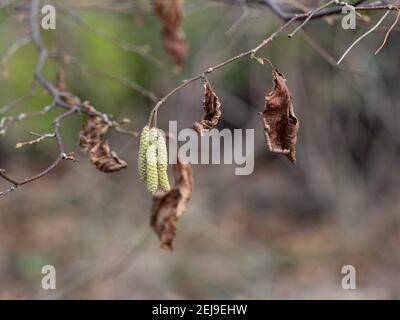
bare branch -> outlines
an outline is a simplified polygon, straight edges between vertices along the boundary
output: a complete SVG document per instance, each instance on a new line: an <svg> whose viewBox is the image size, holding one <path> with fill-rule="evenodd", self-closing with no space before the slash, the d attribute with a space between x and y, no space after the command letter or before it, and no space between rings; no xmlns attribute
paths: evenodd
<svg viewBox="0 0 400 320"><path fill-rule="evenodd" d="M237 55L219 64L212 66L208 68L200 74L188 79L184 80L181 85L180 85L171 91L161 99L157 103L150 114L149 123L152 122L154 117L156 117L159 108L172 96L177 92L185 87L191 83L203 78L208 74L227 65L232 63L245 57L250 57L254 58L257 52L259 51L272 41L282 32L288 28L294 21L306 18L313 13L315 14L315 11L319 12L319 7L307 13L298 14L294 15L267 38L263 40L260 44L253 48ZM325 3L322 7L326 7Z"/></svg>
<svg viewBox="0 0 400 320"><path fill-rule="evenodd" d="M373 27L361 36L354 41L350 46L344 53L338 61L337 64L340 64L341 62L344 58L356 44L371 33L377 28L378 28L381 23L382 23L389 13L390 13L391 9L388 9L386 12L377 23L376 23L374 27Z"/></svg>
<svg viewBox="0 0 400 320"><path fill-rule="evenodd" d="M102 30L95 28L82 19L82 18L72 11L61 6L60 12L71 18L73 22L74 22L85 30L90 32L103 39L108 41L113 44L126 51L134 53L140 56L157 67L171 71L170 68L161 61L154 57L149 53L151 48L147 45L135 45L126 41L121 40L116 38L108 33Z"/></svg>
<svg viewBox="0 0 400 320"><path fill-rule="evenodd" d="M397 14L395 20L388 30L387 31L385 35L384 39L380 47L376 50L375 55L383 48L386 43L387 40L389 35L394 28L397 24L399 20L400 16L400 10L399 8L395 8L397 9Z"/></svg>
<svg viewBox="0 0 400 320"><path fill-rule="evenodd" d="M31 0L30 14L31 32L31 39L39 52L39 56L34 73L34 82L39 84L50 93L53 99L53 103L42 110L38 112L23 113L15 117L12 116L4 117L0 124L0 132L5 132L9 125L17 121L21 121L31 117L43 115L58 106L67 110L54 119L53 123L54 131L50 134L43 135L36 139L25 143L17 144L17 148L27 144L35 144L47 138L54 137L56 140L58 148L58 156L48 167L39 173L33 176L20 181L9 177L4 169L0 169L0 177L11 183L12 187L0 192L0 196L4 196L15 190L19 187L37 180L45 176L55 169L60 164L62 160L69 160L76 161L75 157L71 154L66 153L60 131L61 122L65 119L79 112L92 113L83 108L80 99L67 92L60 91L57 87L54 86L44 78L42 71L46 61L49 56L48 51L43 44L40 35L40 31L37 19L39 14L40 0ZM112 122L106 114L96 112L95 115L99 116L109 126L119 127L119 124ZM11 107L7 106L2 109L7 112ZM25 96L16 102L25 99Z"/></svg>
<svg viewBox="0 0 400 320"><path fill-rule="evenodd" d="M33 91L12 101L0 108L0 114L4 114L8 112L15 107L23 103L35 94L34 93Z"/></svg>
<svg viewBox="0 0 400 320"><path fill-rule="evenodd" d="M340 70L352 73L360 74L363 72L361 71L352 69L351 67L345 67L341 65L337 65L336 59L328 52L318 43L312 38L303 30L301 30L301 35L308 45L318 53L323 59L327 61L328 64Z"/></svg>
<svg viewBox="0 0 400 320"><path fill-rule="evenodd" d="M31 43L32 39L30 35L25 35L25 36L21 38L12 44L6 51L6 53L1 60L1 63L3 67L4 67L13 55L22 47L30 43Z"/></svg>
<svg viewBox="0 0 400 320"><path fill-rule="evenodd" d="M226 32L226 34L228 37L232 36L243 22L249 18L250 16L249 8L246 2L246 0L237 0L241 7L242 11L241 15L240 16L229 28Z"/></svg>
<svg viewBox="0 0 400 320"><path fill-rule="evenodd" d="M9 182L13 184L13 186L4 191L0 192L0 197L6 195L15 190L19 187L39 179L48 174L59 165L62 160L73 160L73 158L65 153L65 149L62 140L60 132L61 121L75 113L80 109L76 108L72 108L67 111L56 117L53 123L54 127L53 134L57 142L59 152L57 157L52 164L45 169L39 173L31 177L25 179L21 181L18 181L6 175L6 171L4 169L0 169L0 176Z"/></svg>
<svg viewBox="0 0 400 320"><path fill-rule="evenodd" d="M300 21L307 19L310 16L306 15L303 15L302 16L303 11L291 12L287 12L286 10L282 9L281 5L277 3L272 0L247 0L248 5L256 6L261 6L267 8L273 12L279 18L284 21L289 21L295 16L299 14L301 15L298 19ZM312 17L308 20L339 14L341 13L341 7L324 8L316 13L312 15ZM366 0L357 0L352 3L349 3L350 5L355 6L362 4ZM232 2L228 0L221 0L223 1L232 4Z"/></svg>
<svg viewBox="0 0 400 320"><path fill-rule="evenodd" d="M117 76L100 70L93 69L81 63L77 58L72 56L68 54L52 54L51 58L61 59L65 64L71 64L75 66L80 70L82 74L90 74L94 76L104 78L118 83L139 93L154 102L158 102L158 98L155 93L154 93L137 83L122 77Z"/></svg>
<svg viewBox="0 0 400 320"><path fill-rule="evenodd" d="M286 22L267 38L262 41L259 45L249 50L239 54L219 64L208 68L200 74L188 79L183 80L182 84L172 90L157 102L150 115L149 120L149 124L156 120L159 108L173 95L188 85L198 80L203 78L208 74L229 64L248 56L255 58L256 53L266 46L269 43L273 40L282 32L288 28L293 22L301 20L306 22L313 19L341 13L341 7L345 5L344 3L340 3L336 0L328 2L317 8L312 9L308 12L304 13L299 13L288 15L282 11L282 9L276 4L268 0L257 0L258 3L262 3L268 7L282 19ZM384 9L388 10L382 20L383 20L390 11L394 9L392 5L369 5L371 6L359 7L354 8L357 10L379 10ZM340 8L326 8L333 3L337 4ZM358 0L353 3L353 6L360 4L365 0ZM379 26L380 21L369 33ZM300 29L305 24L303 23L295 31Z"/></svg>
<svg viewBox="0 0 400 320"><path fill-rule="evenodd" d="M303 21L299 26L294 29L294 31L289 34L288 37L291 38L297 33L297 31L301 29L307 22L311 20L313 16L320 12L327 7L337 2L337 0L332 0L330 1L324 5L316 9L313 9L308 12L308 14L307 18L303 20Z"/></svg>
<svg viewBox="0 0 400 320"><path fill-rule="evenodd" d="M46 139L53 138L55 138L55 134L54 133L40 134L34 132L30 132L30 134L38 137L35 139L24 142L21 142L17 143L15 147L18 149L28 145L35 145Z"/></svg>
<svg viewBox="0 0 400 320"><path fill-rule="evenodd" d="M58 148L58 156L47 168L35 175L20 181L7 175L5 169L0 169L0 176L13 186L0 193L1 197L21 186L37 180L47 175L59 165L62 160L76 160L74 156L66 153L60 131L60 127L63 120L80 112L100 117L107 127L114 129L116 133L124 134L136 137L139 133L123 129L121 126L129 122L123 120L119 122L111 120L107 114L85 108L80 98L49 82L43 75L43 69L47 60L54 57L43 44L40 34L38 19L40 6L40 0L31 0L30 8L22 4L14 9L30 13L31 34L17 41L8 50L5 57L6 61L22 46L32 41L39 53L34 73L34 84L30 94L20 98L0 109L0 113L6 113L13 107L23 102L34 93L35 85L39 85L51 95L52 101L51 105L38 112L28 112L15 116L5 116L0 122L0 132L5 132L11 124L31 117L43 115L55 108L60 108L65 110L53 120L53 132L45 134L35 134L37 138L29 141L18 143L17 147L36 144L48 138L55 138ZM246 57L261 60L255 55L298 20L302 22L288 35L292 38L305 24L314 19L340 14L344 3L333 0L303 13L301 8L284 10L282 6L270 0L247 0L234 3L241 3L244 11L238 23L248 16L248 5L255 4L262 5L268 8L284 22L278 29L253 48L236 55L216 65L209 67L199 74L187 79L160 99L154 93L127 79L89 68L70 56L63 57L65 63L71 63L77 66L82 72L109 79L120 83L140 93L153 101L155 105L151 112L149 122L153 123L157 121L157 113L160 107L173 95L190 84L205 77L209 74L234 62ZM148 48L144 46L136 46L129 43L119 41L105 32L94 29L66 8L62 7L62 11L71 16L82 26L126 50L137 53L152 63L159 64L159 61L148 54ZM354 42L338 62L338 65L353 46L379 26L391 10L398 9L391 5L372 4L360 6L365 0L357 0L352 3L356 11L386 10L386 12L378 23L366 33ZM395 23L389 29L381 46L378 51L385 45L389 33L393 30L399 19L400 13L398 13ZM317 47L317 51L329 61L329 55ZM14 5L14 1L6 1L6 5ZM337 7L329 7L335 3ZM128 1L124 5L130 6Z"/></svg>
<svg viewBox="0 0 400 320"><path fill-rule="evenodd" d="M55 108L57 106L54 104L50 104L44 108L40 111L34 112L22 113L16 116L7 116L2 118L0 122L0 135L5 135L7 130L10 126L16 122L25 121L23 120L29 119L33 117L40 116L42 116L46 114Z"/></svg>

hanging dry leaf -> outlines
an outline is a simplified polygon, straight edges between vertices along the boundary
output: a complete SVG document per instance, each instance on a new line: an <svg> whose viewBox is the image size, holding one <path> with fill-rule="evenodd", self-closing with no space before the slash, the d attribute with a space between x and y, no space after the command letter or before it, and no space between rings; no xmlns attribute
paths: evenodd
<svg viewBox="0 0 400 320"><path fill-rule="evenodd" d="M153 202L151 220L151 225L157 234L160 240L162 248L166 250L173 250L172 243L176 233L178 219L183 215L186 210L186 204L191 199L193 188L193 177L191 168L189 164L184 164L179 161L173 167L173 171L175 180L175 184L169 192L159 192L154 195Z"/></svg>
<svg viewBox="0 0 400 320"><path fill-rule="evenodd" d="M79 144L81 151L88 155L91 162L100 171L108 173L118 171L127 167L127 163L118 157L116 153L110 149L109 145L107 140L103 139L103 135L108 131L108 126L104 123L102 118L98 115L96 109L85 101L81 107L88 115L87 121L83 125L79 134Z"/></svg>
<svg viewBox="0 0 400 320"><path fill-rule="evenodd" d="M90 160L95 166L98 170L102 172L109 173L116 172L127 167L127 163L118 157L115 151L111 151L107 140L103 140L94 146L89 152L89 156Z"/></svg>
<svg viewBox="0 0 400 320"><path fill-rule="evenodd" d="M182 65L187 55L188 49L184 33L181 26L183 6L183 0L153 0L153 7L155 12L159 17L164 25L161 33L163 44L165 49L174 59L176 63L180 66Z"/></svg>
<svg viewBox="0 0 400 320"><path fill-rule="evenodd" d="M107 131L107 127L105 127L103 123L103 119L99 116L95 114L97 110L86 102L82 105L82 109L87 112L87 121L83 124L79 134L79 145L82 152L88 154L92 148L98 144L101 140L101 136Z"/></svg>
<svg viewBox="0 0 400 320"><path fill-rule="evenodd" d="M273 89L265 98L265 109L260 115L264 123L264 133L267 144L270 151L286 155L291 162L296 163L296 155L295 148L297 137L297 133L299 126L299 122L294 113L290 93L284 75L275 69L273 72Z"/></svg>
<svg viewBox="0 0 400 320"><path fill-rule="evenodd" d="M201 135L205 129L210 129L217 125L219 120L221 116L221 112L220 107L221 105L218 97L213 90L208 80L205 80L203 84L204 89L203 102L204 116L203 114L201 122L195 122L192 127L196 131Z"/></svg>

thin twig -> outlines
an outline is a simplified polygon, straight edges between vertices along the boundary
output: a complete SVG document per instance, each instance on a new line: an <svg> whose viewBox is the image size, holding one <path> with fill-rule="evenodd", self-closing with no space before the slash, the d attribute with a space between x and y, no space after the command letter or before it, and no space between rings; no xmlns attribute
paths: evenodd
<svg viewBox="0 0 400 320"><path fill-rule="evenodd" d="M308 45L318 53L329 65L342 71L358 74L362 74L364 72L357 70L353 70L352 68L341 66L343 65L337 65L336 60L332 55L328 52L318 43L308 34L303 30L301 30L301 35Z"/></svg>
<svg viewBox="0 0 400 320"><path fill-rule="evenodd" d="M30 132L31 135L36 136L37 136L37 138L32 140L17 143L15 147L18 149L28 145L35 145L46 139L53 138L55 138L55 134L54 133L40 134L34 132Z"/></svg>
<svg viewBox="0 0 400 320"><path fill-rule="evenodd" d="M307 20L310 15L312 20L313 19L341 13L341 7L344 5L335 1L330 1L317 8L313 9L306 13L302 13L294 14L289 16L285 13L282 10L279 6L268 0L257 1L266 5L274 11L280 18L286 22L267 38L254 48L239 54L217 65L208 68L201 73L197 75L185 80L178 86L172 90L159 100L150 114L149 123L153 123L153 118L156 117L159 108L173 95L190 84L200 79L204 78L204 76L214 71L240 59L248 56L255 57L255 54L273 40L278 35L285 30L294 22L298 20ZM389 11L394 8L390 5L386 6L369 6L360 8L360 10L379 10L384 8ZM340 8L326 8L334 2L337 3ZM354 6L362 3L365 0L357 0L352 5ZM378 23L377 27L381 23ZM387 12L385 16L389 13ZM357 6L356 10L358 10Z"/></svg>
<svg viewBox="0 0 400 320"><path fill-rule="evenodd" d="M344 58L356 44L371 33L377 28L379 27L379 26L384 20L390 12L392 10L387 10L386 12L377 23L377 24L361 36L352 43L351 45L344 53L338 61L337 64L340 64L341 62Z"/></svg>
<svg viewBox="0 0 400 320"><path fill-rule="evenodd" d="M319 14L322 9L326 8L327 4L331 4L331 1L327 3L306 13L292 15L290 19L286 21L282 15L278 14L286 22L282 25L274 32L267 38L262 41L255 47L237 55L219 64L210 67L205 70L201 73L197 75L183 81L182 84L172 90L159 100L155 106L150 114L149 123L153 122L153 118L157 114L158 110L169 98L182 89L188 85L200 79L204 78L204 76L214 71L245 57L255 57L256 53L266 46L269 43L276 38L279 34L285 30L295 21L300 20L307 19L308 16L312 15L313 17L317 14ZM275 5L271 2L265 0L265 3L275 8ZM279 13L280 11L275 10L273 11Z"/></svg>
<svg viewBox="0 0 400 320"><path fill-rule="evenodd" d="M185 87L191 83L203 78L207 74L209 74L225 66L242 58L250 56L255 56L255 54L269 43L279 34L291 25L300 16L295 16L290 20L285 23L281 26L273 33L269 37L264 40L256 47L244 52L237 55L229 59L214 66L208 68L201 73L191 78L184 80L181 85L180 85L171 91L161 99L158 102L153 109L149 119L152 119L154 115L163 104L172 96L177 92Z"/></svg>
<svg viewBox="0 0 400 320"><path fill-rule="evenodd" d="M45 79L42 72L47 59L50 57L47 49L43 44L40 34L40 30L38 20L40 5L40 0L31 0L30 12L31 34L31 40L39 52L39 56L34 73L34 83L30 95L33 94L36 84L42 86L45 90L49 92L53 100L51 104L40 111L34 112L23 113L17 116L11 116L3 117L0 123L0 132L5 132L9 125L17 121L21 121L31 117L43 115L56 107L60 107L66 110L54 119L53 124L54 129L52 133L42 135L38 134L38 138L27 142L23 142L16 145L17 148L29 144L35 144L47 138L55 138L58 148L58 156L48 167L37 174L33 176L20 181L9 177L4 169L0 169L0 177L11 183L12 186L0 193L0 196L5 196L20 186L24 185L37 180L45 176L55 169L60 164L62 160L68 160L77 161L72 153L66 154L60 131L61 122L68 117L76 113L81 112L91 115L99 116L110 127L115 129L118 133L125 134L135 135L136 133L125 130L120 127L123 124L128 122L124 120L120 122L111 121L107 114L92 111L85 108L80 99L69 92L65 92ZM3 107L0 111L7 112L14 104L18 104L26 98L22 97L11 105ZM125 82L125 84L134 87L134 84ZM148 93L151 98L156 99Z"/></svg>
<svg viewBox="0 0 400 320"><path fill-rule="evenodd" d="M323 48L312 38L303 30L302 29L303 32L301 34L303 38L309 46L315 50L321 57L327 61L330 65L341 69L341 66L337 66L335 58L332 56Z"/></svg>
<svg viewBox="0 0 400 320"><path fill-rule="evenodd" d="M156 58L150 54L150 47L147 45L135 45L126 41L123 41L114 37L106 32L102 30L95 28L85 21L78 15L72 11L59 6L60 12L71 18L73 22L77 24L85 30L90 32L103 39L108 41L113 44L126 51L134 53L140 56L157 67L173 72L161 61Z"/></svg>
<svg viewBox="0 0 400 320"><path fill-rule="evenodd" d="M19 122L35 117L39 116L43 116L54 109L57 106L53 103L45 107L41 110L39 111L22 113L16 116L8 116L1 118L0 125L0 135L5 135L8 128L13 124L17 122Z"/></svg>
<svg viewBox="0 0 400 320"><path fill-rule="evenodd" d="M90 74L94 76L103 78L114 81L139 93L154 102L157 102L159 98L156 95L156 94L145 88L139 84L128 79L118 76L99 70L93 69L81 63L77 58L70 55L55 54L50 56L52 58L61 59L66 64L71 64L75 66L80 70L82 74Z"/></svg>
<svg viewBox="0 0 400 320"><path fill-rule="evenodd" d="M338 0L331 0L324 5L316 9L311 9L313 10L309 11L307 18L303 20L303 22L293 30L294 31L287 36L290 38L291 38L308 22L312 19L312 17L322 10L336 2Z"/></svg>
<svg viewBox="0 0 400 320"><path fill-rule="evenodd" d="M397 10L397 14L395 20L388 30L387 31L385 35L384 39L380 47L375 51L375 56L383 48L386 43L387 39L388 39L389 35L394 28L397 24L399 20L400 16L400 10L398 7Z"/></svg>
<svg viewBox="0 0 400 320"><path fill-rule="evenodd" d="M63 100L60 92L42 76L42 71L49 52L47 50L43 45L40 35L40 31L37 19L40 6L40 0L32 0L30 14L31 24L32 40L39 51L39 57L34 74L34 79L50 92L54 100L52 104L45 108L41 111L21 114L16 117L6 117L2 119L2 130L4 130L12 123L16 121L21 121L27 118L39 115L43 115L58 105L66 109L66 111L55 118L53 122L54 129L53 134L57 142L58 150L58 155L52 164L38 174L20 181L9 177L4 169L0 169L0 176L4 179L12 184L12 186L0 193L0 196L4 196L15 190L18 187L29 183L39 179L51 172L55 168L57 167L62 160L75 160L75 158L66 154L60 131L61 122L66 118L81 110L79 105L71 105L66 101Z"/></svg>
<svg viewBox="0 0 400 320"><path fill-rule="evenodd" d="M54 129L53 134L57 142L58 148L59 150L58 155L51 165L39 173L31 177L25 179L21 181L18 181L6 175L6 171L4 169L0 169L0 176L4 179L13 184L13 186L1 192L0 193L0 197L4 196L15 190L19 187L39 179L48 174L59 165L62 160L75 160L74 158L66 154L65 151L60 132L60 126L62 121L66 118L77 112L78 112L79 108L71 108L71 109L63 113L54 119L56 120L53 121Z"/></svg>
<svg viewBox="0 0 400 320"><path fill-rule="evenodd" d="M4 114L8 112L15 107L23 103L35 94L32 91L27 94L23 96L19 97L12 101L0 108L0 114Z"/></svg>
<svg viewBox="0 0 400 320"><path fill-rule="evenodd" d="M28 44L32 41L32 39L30 35L25 35L25 36L21 38L15 42L7 49L5 54L1 60L1 64L4 66L17 51L22 47Z"/></svg>
<svg viewBox="0 0 400 320"><path fill-rule="evenodd" d="M242 12L240 16L229 28L226 32L226 36L231 37L242 24L246 20L250 17L250 13L249 8L246 2L246 0L237 0L241 7Z"/></svg>
<svg viewBox="0 0 400 320"><path fill-rule="evenodd" d="M264 6L269 9L283 21L288 21L297 15L303 12L291 12L289 13L282 9L280 5L272 0L248 0L251 5L252 3ZM341 13L341 7L325 8L313 14L310 20L313 19L322 18L322 17L335 15ZM352 3L348 3L354 7L366 1L367 0L357 0ZM308 18L308 15L301 15L298 20L303 20Z"/></svg>
<svg viewBox="0 0 400 320"><path fill-rule="evenodd" d="M31 37L32 41L39 52L39 56L34 73L34 82L42 87L49 92L53 100L53 105L66 110L53 120L54 132L47 135L55 138L58 148L58 155L52 164L38 174L20 181L12 178L7 175L4 169L0 169L0 176L13 185L10 188L0 193L0 196L6 195L14 190L18 187L39 179L46 175L59 165L62 160L76 160L73 156L66 154L62 139L60 132L60 127L63 120L76 113L81 112L92 113L83 108L80 99L67 92L63 92L44 78L42 71L47 60L50 56L48 51L42 42L38 20L40 5L40 0L31 0L30 12L31 32ZM180 85L173 89L162 98L158 100L154 94L151 99L157 102L150 115L149 123L156 124L158 110L171 96L191 83L203 78L210 73L245 57L256 58L256 54L296 21L303 21L290 35L292 36L308 22L313 19L339 14L341 13L341 8L344 4L340 3L334 8L327 8L335 1L330 1L317 8L312 9L308 12L287 12L282 9L280 5L275 3L270 0L248 0L248 3L257 3L262 4L269 8L280 18L285 22L267 38L260 42L256 47L241 53L214 66L208 68L198 75L183 81ZM365 34L353 43L338 62L338 64L357 42L377 28L387 15L394 7L390 5L376 5L372 4L361 7L360 4L365 0L357 0L350 5L354 5L356 11L388 10L377 24ZM102 113L96 112L110 128L114 128L117 133L130 134L137 137L137 133L125 130L120 127L121 123L111 121L108 115ZM6 126L13 122L22 120L29 116L39 115L40 111L39 112L25 113L16 117L5 117L4 124ZM121 47L128 50L137 51L137 46L131 47L124 42ZM121 79L111 75L96 72L98 76L104 76L116 80L121 81ZM114 42L114 39L109 36L100 32L98 34ZM146 55L146 50L140 47L141 53ZM123 79L123 83L132 87L132 83L128 83ZM18 9L27 10L23 5ZM3 108L7 112L10 108ZM42 136L32 141L41 139Z"/></svg>

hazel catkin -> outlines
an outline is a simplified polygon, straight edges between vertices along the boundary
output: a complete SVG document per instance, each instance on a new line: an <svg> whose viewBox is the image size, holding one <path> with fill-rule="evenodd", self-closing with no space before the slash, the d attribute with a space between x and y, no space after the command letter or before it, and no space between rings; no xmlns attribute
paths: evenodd
<svg viewBox="0 0 400 320"><path fill-rule="evenodd" d="M157 149L158 131L155 127L149 130L149 143L146 154L146 170L147 188L149 192L153 194L157 191L158 183L158 168Z"/></svg>
<svg viewBox="0 0 400 320"><path fill-rule="evenodd" d="M157 162L158 170L158 176L160 187L161 187L163 191L167 192L171 190L170 184L168 178L168 160L167 147L166 142L162 134L159 133L157 141L157 152L158 164Z"/></svg>
<svg viewBox="0 0 400 320"><path fill-rule="evenodd" d="M140 137L139 153L138 158L138 167L139 179L142 181L146 181L146 164L147 160L146 159L147 151L149 144L149 127L145 126L142 131Z"/></svg>

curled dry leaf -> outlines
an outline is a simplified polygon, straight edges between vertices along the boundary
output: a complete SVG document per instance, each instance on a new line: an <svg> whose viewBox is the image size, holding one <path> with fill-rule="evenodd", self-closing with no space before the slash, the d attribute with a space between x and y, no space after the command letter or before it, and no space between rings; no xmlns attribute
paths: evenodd
<svg viewBox="0 0 400 320"><path fill-rule="evenodd" d="M284 75L275 69L273 72L273 89L265 98L265 108L263 112L259 113L264 123L264 134L269 150L276 153L281 153L287 156L290 161L294 163L296 162L296 154L295 147L297 139L297 134L299 126L299 122L294 113L290 93Z"/></svg>
<svg viewBox="0 0 400 320"><path fill-rule="evenodd" d="M178 161L178 163L173 165L173 171L175 180L175 184L169 192L159 192L154 195L153 202L151 220L151 225L157 234L160 240L162 249L171 250L173 249L172 243L175 236L177 227L176 225L178 220L185 212L187 203L191 198L193 189L193 177L191 168L189 164L184 164Z"/></svg>
<svg viewBox="0 0 400 320"><path fill-rule="evenodd" d="M111 151L107 140L102 140L92 148L89 152L89 156L90 160L95 166L98 170L102 172L109 173L116 172L127 167L127 163L118 157L115 151Z"/></svg>
<svg viewBox="0 0 400 320"><path fill-rule="evenodd" d="M84 153L88 154L92 148L98 144L101 140L102 135L109 129L103 124L103 120L100 116L93 114L96 113L96 109L92 106L85 102L82 106L83 110L87 111L88 115L87 117L87 121L82 125L79 136L79 146Z"/></svg>
<svg viewBox="0 0 400 320"><path fill-rule="evenodd" d="M155 12L159 17L163 24L162 35L162 39L165 50L173 57L176 63L180 66L182 65L187 55L188 47L185 39L185 35L181 27L183 6L183 0L153 0L153 7Z"/></svg>
<svg viewBox="0 0 400 320"><path fill-rule="evenodd" d="M99 171L109 173L118 171L127 167L127 163L118 157L117 153L110 149L109 145L107 140L103 138L104 134L108 131L108 127L100 116L96 114L97 110L86 102L82 104L82 109L88 113L87 120L83 125L80 131L79 138L79 145L82 152L88 155L91 162Z"/></svg>
<svg viewBox="0 0 400 320"><path fill-rule="evenodd" d="M206 79L203 84L204 89L203 102L204 115L202 116L202 120L199 122L195 122L192 127L197 132L202 135L203 129L210 129L217 125L219 120L221 116L221 112L220 107L221 105L218 97L213 90L209 82Z"/></svg>

